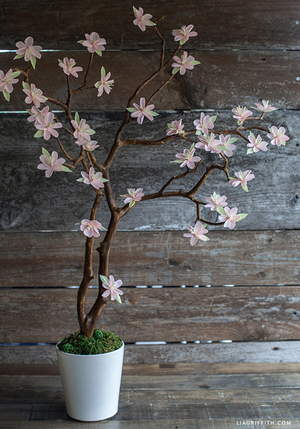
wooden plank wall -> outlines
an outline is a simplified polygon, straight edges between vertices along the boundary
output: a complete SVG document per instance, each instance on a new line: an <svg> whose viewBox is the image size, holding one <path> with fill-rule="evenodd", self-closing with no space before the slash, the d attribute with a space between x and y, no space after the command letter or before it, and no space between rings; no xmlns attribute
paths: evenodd
<svg viewBox="0 0 300 429"><path fill-rule="evenodd" d="M246 157L245 145L231 160L231 174L240 169L252 169L256 177L249 185L249 193L230 187L218 172L201 189L201 199L215 191L227 195L229 204L250 215L232 231L210 226L210 241L191 248L183 233L196 216L194 206L184 199L157 200L140 204L124 220L120 226L112 253L111 272L124 281L124 305L108 305L101 325L118 333L127 344L125 362L256 362L299 361L300 268L299 165L299 89L300 4L296 1L185 0L159 1L144 0L135 5L158 17L164 16L160 29L166 37L170 52L176 46L171 35L172 29L193 23L198 34L184 48L202 64L182 77L176 76L168 87L153 101L160 114L153 123L131 124L126 135L138 138L149 136L154 139L164 136L167 122L181 118L189 130L202 111L218 116L216 129L235 127L231 109L237 105L250 107L264 98L280 109L269 115L269 125L284 126L291 137L286 147L272 147L269 152ZM53 363L55 359L54 343L63 335L76 329L76 288L81 280L84 239L75 224L89 215L94 193L75 181L81 173L56 174L48 181L36 167L42 146L55 151L54 140L44 141L34 139L32 125L27 122L22 92L15 91L9 104L0 96L0 171L1 176L0 249L0 343L0 363ZM99 69L102 64L116 81L111 94L97 99L95 91L78 94L73 106L95 131L100 146L97 152L101 161L108 152L128 98L137 85L152 73L158 66L160 44L151 28L143 33L133 24L132 3L127 0L107 1L77 0L49 3L43 0L25 0L16 8L12 1L2 0L0 19L0 50L0 69L5 71L11 67L16 42L30 35L45 49L33 75L35 83L47 95L65 98L65 77L57 65L57 58L75 58L78 65L85 67L86 51L75 42L94 30L107 40L106 51L91 76L91 81L99 79ZM183 147L180 141L161 147L127 147L119 151L111 176L116 195L121 195L130 187L143 187L145 193L156 192L180 167L169 163ZM102 206L99 219L106 227L109 219L108 211ZM205 209L202 214L213 221L213 215ZM96 281L90 291L90 301L95 295ZM163 344L133 344L147 341ZM148 97L153 86L144 92Z"/></svg>

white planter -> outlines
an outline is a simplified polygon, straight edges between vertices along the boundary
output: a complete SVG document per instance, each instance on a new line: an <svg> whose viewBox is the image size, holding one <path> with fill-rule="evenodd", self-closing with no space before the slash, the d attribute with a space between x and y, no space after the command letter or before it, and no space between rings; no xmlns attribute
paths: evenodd
<svg viewBox="0 0 300 429"><path fill-rule="evenodd" d="M124 350L124 342L122 347L112 352L94 355L75 355L66 353L61 351L56 347L59 367L66 406L68 415L76 420L87 421L97 421L106 419L116 414L118 409Z"/></svg>

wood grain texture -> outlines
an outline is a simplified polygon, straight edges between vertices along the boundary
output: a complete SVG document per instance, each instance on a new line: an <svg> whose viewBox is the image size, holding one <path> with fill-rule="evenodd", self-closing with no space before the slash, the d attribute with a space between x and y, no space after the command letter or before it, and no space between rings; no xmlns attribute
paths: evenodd
<svg viewBox="0 0 300 429"><path fill-rule="evenodd" d="M190 362L197 364L206 364L217 365L220 363L226 363L232 365L231 371L233 371L237 364L244 363L248 369L244 372L250 372L252 363L256 364L261 362L270 363L272 368L274 364L282 365L300 362L300 341L263 341L259 342L253 341L249 342L215 343L207 343L195 344L191 343L183 344L150 344L146 345L136 344L126 344L124 360L125 364L140 364L165 365L172 368L178 364ZM0 348L0 364L31 365L53 365L57 364L55 345L7 345ZM285 372L282 366L279 372Z"/></svg>
<svg viewBox="0 0 300 429"><path fill-rule="evenodd" d="M147 13L151 13L156 18L165 17L160 26L162 32L173 42L171 33L174 28L178 28L182 25L194 24L199 36L192 41L199 47L211 48L216 45L224 47L235 48L242 45L246 48L250 46L260 49L264 47L272 49L287 47L291 49L299 49L299 29L296 22L299 17L299 3L294 0L287 0L283 2L276 0L272 1L264 0L258 2L233 0L202 0L198 3L193 0L188 0L184 2L180 0L166 0L162 1L144 0L139 3ZM149 29L143 34L132 22L134 18L132 10L132 2L128 0L116 0L113 4L107 0L102 0L99 4L91 0L87 0L84 4L78 0L67 0L63 3L56 2L50 4L44 0L27 0L19 4L17 9L10 0L2 0L0 45L0 49L14 49L16 40L24 40L30 30L30 34L44 47L48 49L65 49L74 46L74 42L83 38L85 33L96 31L107 40L107 49L151 49L156 48L157 42L154 32Z"/></svg>
<svg viewBox="0 0 300 429"><path fill-rule="evenodd" d="M170 286L219 285L300 285L299 249L300 243L300 231L210 231L210 241L191 246L181 231L139 232L120 232L116 236L111 253L111 272L123 280L124 286L157 285ZM83 270L84 237L81 232L64 232L16 233L8 232L0 234L0 287L50 287L79 286ZM98 264L98 252L94 250L94 272L96 276ZM97 286L97 277L90 284ZM99 245L95 240L95 249Z"/></svg>
<svg viewBox="0 0 300 429"><path fill-rule="evenodd" d="M162 428L178 427L191 428L233 428L237 421L250 420L265 420L261 427L268 428L267 420L276 422L289 421L289 427L296 428L299 421L299 410L297 406L299 374L295 372L271 374L272 369L264 374L233 374L229 372L225 375L208 375L199 373L191 375L183 374L179 372L175 375L123 375L121 389L119 412L107 422L101 422L101 426L112 429L123 428L154 428L153 423ZM71 422L65 411L60 380L59 376L2 376L0 394L2 405L0 406L1 422L9 422L8 428L18 423L24 427L34 427L37 422L47 428L68 428ZM91 423L84 423L85 427L96 427ZM136 421L140 426L134 426ZM81 427L79 421L76 426Z"/></svg>
<svg viewBox="0 0 300 429"><path fill-rule="evenodd" d="M34 127L21 115L9 114L0 116L0 133L2 137L0 153L0 172L4 191L1 197L1 208L0 227L4 230L14 231L55 230L73 230L78 228L75 223L89 217L95 194L91 188L75 180L80 177L80 166L72 173L54 173L50 179L46 179L44 173L36 168L39 162L42 146L50 151L59 150L56 140L33 139ZM228 184L225 175L220 172L214 172L196 195L203 201L215 191L226 195L229 207L238 207L240 212L249 213L248 217L236 225L236 229L300 229L300 204L299 193L300 175L296 167L299 156L299 142L298 135L300 130L297 112L286 111L270 114L270 124L283 125L288 131L290 138L286 147L269 146L270 150L266 153L261 152L246 156L246 143L241 140L236 142L237 148L229 164L229 173L234 177L234 172L249 169L255 174L255 179L249 183L249 193L244 192L240 187L234 188ZM175 154L182 151L188 145L179 140L162 146L143 147L139 146L127 146L119 150L111 169L110 178L118 205L122 207L124 199L120 197L129 188L142 187L146 195L157 191L175 174L179 174L183 171L178 165L170 162L175 159ZM184 229L196 219L196 205L184 198L166 198L141 202L120 223L119 230L145 229L149 230L174 229ZM155 119L156 125L149 121L141 126L132 122L123 137L159 139L165 136L167 123L182 117L187 129L193 129L193 120L199 118L200 112L175 112L162 114ZM95 139L101 143L95 154L99 162L104 162L123 115L107 112L102 114L89 113L83 116L96 132ZM217 155L212 155L198 148L197 153L204 159L195 178L191 175L184 180L174 182L169 190L191 189L204 172L206 167L212 163L221 161ZM219 116L215 125L218 130L236 126L232 112L224 111L208 112ZM104 199L97 215L103 225L107 227L109 220L109 213ZM62 133L64 143L72 156L77 156L79 148ZM204 207L201 212L204 219L217 221L216 213Z"/></svg>
<svg viewBox="0 0 300 429"><path fill-rule="evenodd" d="M213 50L197 51L191 42L188 52L202 63L182 76L178 75L153 100L156 110L177 109L231 109L237 105L251 106L263 99L268 99L279 108L288 109L299 109L299 83L296 79L299 74L298 66L300 57L299 51L245 50L241 49L224 51L217 47ZM88 84L91 89L75 94L72 105L74 110L100 111L125 109L128 99L137 87L159 67L160 54L156 52L120 51L106 53L101 57L95 58L89 77ZM66 101L67 95L66 76L58 65L58 57L61 61L66 56L75 59L77 64L85 70L89 59L87 52L75 51L45 52L37 64L36 69L30 73L31 81L43 91L44 95ZM29 108L24 102L24 96L19 83L15 87L9 103L1 96L0 101L0 111L19 111ZM97 89L92 86L101 79L100 70L102 65L112 75L114 85L110 94L97 97ZM171 64L162 75L151 82L141 94L147 98L170 76L172 69ZM12 61L14 53L1 53L1 69L7 70L13 67L27 68L23 60ZM71 86L74 90L82 84L84 76L82 71L77 78L71 79Z"/></svg>
<svg viewBox="0 0 300 429"><path fill-rule="evenodd" d="M128 289L124 289L123 305L108 305L99 323L100 329L115 331L125 342L148 341L162 341L171 342L207 340L217 341L224 340L240 341L259 340L292 340L299 337L300 288L291 286L272 287L198 288ZM1 337L0 342L51 343L59 341L63 336L78 329L75 311L76 289L3 289L1 293ZM91 300L96 298L96 290L91 289L86 306L91 306Z"/></svg>

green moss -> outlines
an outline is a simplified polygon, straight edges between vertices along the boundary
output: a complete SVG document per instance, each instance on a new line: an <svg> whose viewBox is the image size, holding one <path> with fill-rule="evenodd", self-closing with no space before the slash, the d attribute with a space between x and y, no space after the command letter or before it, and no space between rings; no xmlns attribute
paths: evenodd
<svg viewBox="0 0 300 429"><path fill-rule="evenodd" d="M106 353L119 349L122 345L122 340L116 335L108 331L103 333L100 329L95 329L93 337L89 338L83 335L78 332L71 334L66 337L62 339L58 345L58 349L66 353L84 355L90 355Z"/></svg>

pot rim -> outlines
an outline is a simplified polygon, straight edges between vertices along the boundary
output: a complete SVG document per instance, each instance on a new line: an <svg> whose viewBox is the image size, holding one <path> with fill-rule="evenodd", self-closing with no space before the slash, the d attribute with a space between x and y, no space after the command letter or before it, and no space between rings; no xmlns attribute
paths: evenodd
<svg viewBox="0 0 300 429"><path fill-rule="evenodd" d="M119 348L110 352L103 353L97 354L85 355L81 354L77 354L67 353L62 351L58 348L58 344L63 340L61 340L55 345L57 352L58 352L64 355L71 356L76 358L81 357L90 358L102 356L106 356L112 353L114 353L124 349L125 344L122 339L122 346Z"/></svg>

